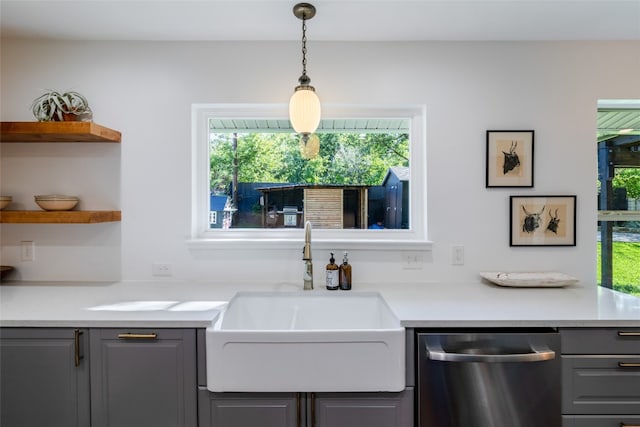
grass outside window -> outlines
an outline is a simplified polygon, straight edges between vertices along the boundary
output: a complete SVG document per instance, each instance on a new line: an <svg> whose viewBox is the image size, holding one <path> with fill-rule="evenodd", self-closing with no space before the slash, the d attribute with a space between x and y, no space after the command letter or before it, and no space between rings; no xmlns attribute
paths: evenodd
<svg viewBox="0 0 640 427"><path fill-rule="evenodd" d="M640 243L634 242L613 242L613 289L623 292L635 295L640 297ZM601 245L598 241L597 248L597 277L601 278Z"/></svg>

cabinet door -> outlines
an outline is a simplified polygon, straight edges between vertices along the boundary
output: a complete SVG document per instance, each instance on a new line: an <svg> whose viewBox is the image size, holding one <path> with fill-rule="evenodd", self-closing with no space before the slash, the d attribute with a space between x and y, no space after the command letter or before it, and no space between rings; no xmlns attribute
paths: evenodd
<svg viewBox="0 0 640 427"><path fill-rule="evenodd" d="M562 382L563 386L563 414L640 414L640 356L618 355L612 356L562 356L563 374Z"/></svg>
<svg viewBox="0 0 640 427"><path fill-rule="evenodd" d="M311 398L309 416L311 420L315 416L315 423L309 421L308 425L320 427L413 427L414 423L413 394L413 388L408 388L404 391L399 393L317 393L311 394Z"/></svg>
<svg viewBox="0 0 640 427"><path fill-rule="evenodd" d="M205 388L201 388L199 394L199 417L200 427L301 427L301 423L304 418L302 396L298 393L213 393Z"/></svg>
<svg viewBox="0 0 640 427"><path fill-rule="evenodd" d="M591 415L589 416L563 416L563 427L635 427L640 426L640 415L622 415L618 416L606 415Z"/></svg>
<svg viewBox="0 0 640 427"><path fill-rule="evenodd" d="M197 404L195 331L178 329L142 330L90 329L91 371L91 427L193 427L197 425Z"/></svg>
<svg viewBox="0 0 640 427"><path fill-rule="evenodd" d="M4 427L38 427L42 426L83 427L90 425L89 377L88 361L81 358L86 354L86 330L43 328L3 328L0 332L0 389L1 393L0 424Z"/></svg>
<svg viewBox="0 0 640 427"><path fill-rule="evenodd" d="M569 328L560 330L562 342L562 354L625 354L640 355L640 329L636 328Z"/></svg>

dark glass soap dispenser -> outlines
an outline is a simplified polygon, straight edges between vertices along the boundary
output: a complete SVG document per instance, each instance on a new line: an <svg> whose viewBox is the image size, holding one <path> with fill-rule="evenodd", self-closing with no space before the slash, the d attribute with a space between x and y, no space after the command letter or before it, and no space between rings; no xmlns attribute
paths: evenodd
<svg viewBox="0 0 640 427"><path fill-rule="evenodd" d="M352 268L348 261L348 253L344 251L343 262L340 266L339 271L339 279L340 289L345 290L351 290L352 284Z"/></svg>
<svg viewBox="0 0 640 427"><path fill-rule="evenodd" d="M335 290L339 289L339 266L335 262L334 254L331 252L330 262L326 266L326 288L329 290Z"/></svg>

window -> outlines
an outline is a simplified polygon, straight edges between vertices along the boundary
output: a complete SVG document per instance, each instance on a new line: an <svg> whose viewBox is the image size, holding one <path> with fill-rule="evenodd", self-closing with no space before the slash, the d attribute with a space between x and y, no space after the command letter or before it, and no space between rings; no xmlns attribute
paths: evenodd
<svg viewBox="0 0 640 427"><path fill-rule="evenodd" d="M389 248L394 247L429 248L426 238L425 126L424 107L377 108L373 107L323 107L323 121L317 133L319 140L318 156L308 153L314 141L304 144L290 128L285 105L259 105L193 105L193 187L192 245L201 247L223 242L228 243L300 241L300 229L308 219L314 226L314 241L349 242L349 248ZM210 212L217 212L219 226L213 227L209 220Z"/></svg>
<svg viewBox="0 0 640 427"><path fill-rule="evenodd" d="M226 201L232 209L231 219L225 228L266 228L303 227L304 221L311 221L315 228L334 229L409 229L409 140L406 127L407 120L396 120L383 131L370 132L334 131L321 133L305 144L295 133L269 133L264 131L224 132L216 127L216 119L210 121L209 170L211 195L210 211L219 211ZM334 121L325 121L325 125L335 125Z"/></svg>
<svg viewBox="0 0 640 427"><path fill-rule="evenodd" d="M640 273L637 266L640 255L640 101L626 100L609 100L598 102L598 179L599 207L598 224L599 228L597 273L599 285L640 296Z"/></svg>

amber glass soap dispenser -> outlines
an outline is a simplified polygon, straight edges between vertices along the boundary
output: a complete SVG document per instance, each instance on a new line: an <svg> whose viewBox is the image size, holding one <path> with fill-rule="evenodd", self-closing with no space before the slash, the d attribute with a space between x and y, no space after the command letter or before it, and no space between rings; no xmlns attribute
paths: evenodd
<svg viewBox="0 0 640 427"><path fill-rule="evenodd" d="M345 290L351 290L352 284L352 268L348 261L348 253L344 251L343 262L339 268L339 281L340 289Z"/></svg>
<svg viewBox="0 0 640 427"><path fill-rule="evenodd" d="M335 290L339 289L339 268L335 261L334 255L335 254L331 253L330 262L326 266L326 288L329 290Z"/></svg>

